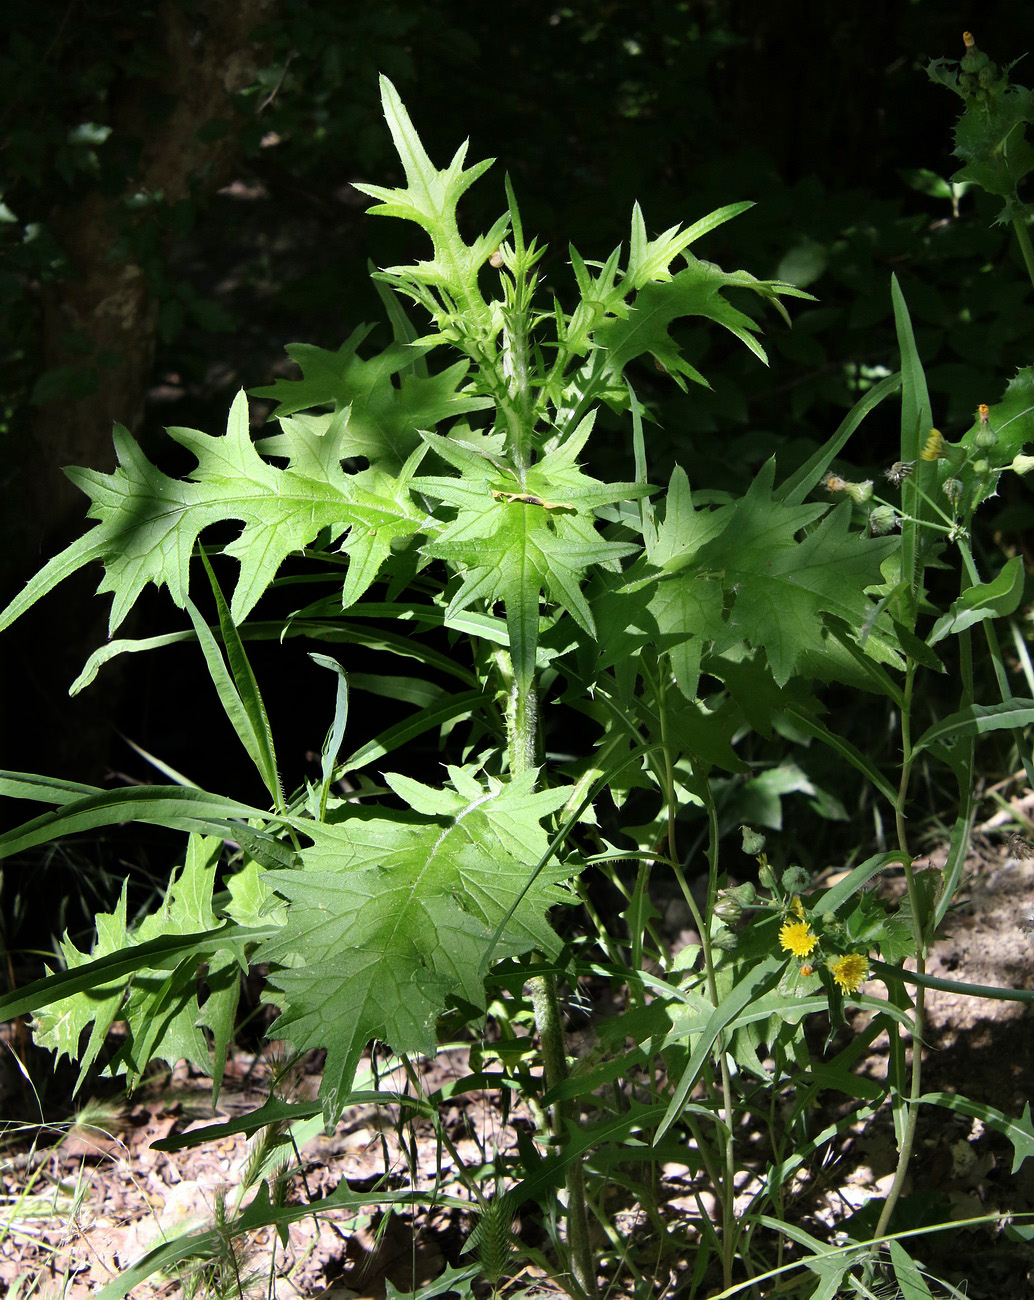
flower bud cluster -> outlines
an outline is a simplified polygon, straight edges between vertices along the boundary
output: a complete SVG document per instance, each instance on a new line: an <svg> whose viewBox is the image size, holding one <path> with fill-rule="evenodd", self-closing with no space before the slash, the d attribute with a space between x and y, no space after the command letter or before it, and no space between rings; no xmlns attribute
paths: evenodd
<svg viewBox="0 0 1034 1300"><path fill-rule="evenodd" d="M795 961L801 978L812 978L820 967L824 973L820 976L830 990L835 985L842 995L856 993L868 977L869 961L866 953L852 951L844 924L832 916L811 914L800 896L811 884L810 874L798 865L791 865L778 876L763 851L764 837L747 827L742 827L743 850L754 853L759 863L758 882L775 896L769 906L784 916L778 932L779 947ZM726 926L740 919L743 909L754 903L757 894L752 884L719 891L714 911L722 924L712 941L718 948L729 949L735 947L736 937Z"/></svg>

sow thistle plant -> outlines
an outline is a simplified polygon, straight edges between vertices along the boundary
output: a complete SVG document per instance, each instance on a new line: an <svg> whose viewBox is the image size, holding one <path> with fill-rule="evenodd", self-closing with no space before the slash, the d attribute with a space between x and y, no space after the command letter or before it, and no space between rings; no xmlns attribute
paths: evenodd
<svg viewBox="0 0 1034 1300"><path fill-rule="evenodd" d="M5 858L68 835L134 820L184 831L186 854L159 910L131 924L126 890L85 953L64 939L64 970L0 1001L5 1016L32 1014L37 1042L78 1061L83 1083L117 1022L122 1032L107 1071L138 1084L151 1060L190 1061L220 1088L244 970L265 969L273 1039L327 1054L318 1103L271 1099L233 1131L335 1124L346 1107L387 1101L432 1123L467 1186L463 1197L434 1186L357 1193L343 1183L314 1208L482 1207L467 1262L448 1268L440 1286L467 1296L480 1270L497 1285L533 1260L579 1300L608 1285L693 1257L686 1294L735 1291L802 1267L823 1297L872 1268L879 1240L822 1243L787 1218L792 1183L842 1132L891 1106L900 1161L875 1237L884 1235L903 1189L920 1106L958 1103L921 1090L921 1053L894 1053L886 1086L855 1076L858 1053L881 1032L922 1038L926 954L960 881L974 808L976 736L1034 721L1034 699L1013 697L991 621L1017 611L1024 583L1020 556L983 581L969 546L970 517L1034 434L1031 370L937 460L922 455L933 421L903 294L892 285L903 369L870 389L825 444L784 479L770 458L742 495L708 491L676 465L663 489L652 482L640 366L684 388L707 382L683 349L678 322L697 317L723 328L765 361L746 300L779 310L799 289L699 260L690 248L749 205L740 202L652 238L637 205L626 244L598 262L570 250L571 298L549 300L539 278L545 250L526 237L509 182L506 211L489 231L466 243L456 206L491 164L433 166L393 86L382 81L382 105L406 178L399 188L362 185L375 214L415 223L431 242L427 259L376 273L394 337L377 353L363 325L335 351L292 345L301 376L256 391L275 405L273 430L252 438L246 395L235 398L224 434L170 428L197 463L184 479L167 477L118 426L114 474L71 468L95 526L42 569L0 616L6 626L83 565L101 562L113 637L148 583L165 588L183 618L180 630L138 641L112 639L88 660L75 691L119 654L196 645L257 777L254 803L181 784L105 790L27 773L2 773L0 789L46 810L0 839ZM872 790L894 824L896 843L820 891L798 867L776 876L758 835L744 836L759 882L732 882L723 854L736 821L734 792L753 782L746 737L819 745ZM437 1114L445 1095L422 1096L414 1056L433 1055L446 1024L477 1040L490 1006L497 1038L465 1085L523 1097L541 1119L537 1140L466 1170ZM298 638L335 649L311 656L329 674L319 777L287 792L248 641L278 640L289 664ZM883 502L830 469L868 413L900 389L899 502ZM916 763L939 763L956 779L958 815L944 871L915 872L906 816ZM315 1211L267 1193L212 1231L160 1246L104 1290L112 1300L168 1264ZM868 693L900 720L901 765L889 774L827 720L821 692L828 681ZM559 990L580 980L621 986L624 1009L598 1023L591 1053L571 1067ZM650 882L662 873L682 892L700 942L673 956L656 934ZM650 1166L678 1159L717 1208L664 1223ZM959 708L920 727L914 706L923 674L943 674L953 655L959 664ZM653 1265L612 1219L605 1192L617 1186L654 1218ZM630 477L609 483L589 472L606 422L626 430ZM961 593L946 612L932 611L923 576L951 547L961 559ZM370 737L351 704L358 693L404 701L411 715ZM985 634L1002 700L976 702L971 635ZM371 1041L408 1075L407 1092L376 1089L363 1064ZM551 1245L541 1254L513 1233L519 1212L541 1206ZM808 1122L824 1087L857 1102L817 1134ZM904 875L907 901L894 913L866 886L888 869ZM598 874L627 901L619 920L601 919L587 881ZM446 761L438 784L414 776L413 748L437 742ZM980 1117L1009 1135L1021 1161L1032 1125L981 1106ZM803 1025L821 1012L830 1029L819 1073ZM841 1040L847 1001L872 1013L864 1039ZM736 1141L748 1121L764 1135L766 1157ZM221 1136L218 1125L163 1144L169 1150ZM378 675L356 670L356 650L382 656ZM586 937L569 922L576 901L595 923ZM897 1240L887 1249L902 1276L911 1263ZM209 530L232 521L240 534L220 545ZM865 994L868 974L888 985L886 1001ZM788 1122L775 1124L775 1095L787 1099Z"/></svg>

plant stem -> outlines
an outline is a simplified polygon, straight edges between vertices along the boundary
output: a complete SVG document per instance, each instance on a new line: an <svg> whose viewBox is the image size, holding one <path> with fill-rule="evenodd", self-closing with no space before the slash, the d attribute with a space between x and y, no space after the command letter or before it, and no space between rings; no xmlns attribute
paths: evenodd
<svg viewBox="0 0 1034 1300"><path fill-rule="evenodd" d="M565 1167L568 1267L576 1285L586 1300L594 1300L597 1295L596 1269L589 1240L582 1158L576 1155ZM552 975L533 976L528 982L543 1059L547 1089L556 1088L568 1078L568 1070L564 1029L555 980ZM510 663L511 684L507 723L510 773L513 778L536 768L538 723L537 694L534 684L523 689ZM565 1139L564 1119L570 1103L560 1100L549 1107L550 1135L558 1149Z"/></svg>
<svg viewBox="0 0 1034 1300"><path fill-rule="evenodd" d="M722 1144L723 1167L722 1176L716 1186L722 1219L721 1249L724 1289L733 1286L732 1270L735 1251L735 1148L733 1132L732 1072L722 1033L716 1038L715 1046L719 1067L725 1132ZM708 811L709 845L707 854L709 870L706 915L702 914L682 871L675 865L679 883L700 936L709 999L716 1008L720 1004L709 924L709 919L717 891L719 830L717 811L705 776L700 778L700 795ZM655 679L655 695L661 731L663 770L660 774L667 804L667 844L669 859L674 865L680 862L677 848L675 811L676 807L675 781L668 735L669 712L666 708L667 681L662 670Z"/></svg>
<svg viewBox="0 0 1034 1300"><path fill-rule="evenodd" d="M525 474L532 461L533 435L536 419L536 393L532 381L529 351L529 336L535 278L532 272L536 256L526 247L517 204L508 180L507 191L514 247L511 279L504 277L505 295L501 352L499 368L504 384L505 398L501 403L508 430L508 445L512 461L523 487Z"/></svg>
<svg viewBox="0 0 1034 1300"><path fill-rule="evenodd" d="M536 767L538 731L537 693L534 685L523 689L518 681L514 680L511 691L510 747L509 762L511 772L515 777Z"/></svg>
<svg viewBox="0 0 1034 1300"><path fill-rule="evenodd" d="M508 383L509 393L505 411L510 432L509 442L513 463L523 487L525 473L531 461L531 433L534 421L533 408L533 395L530 383L526 313L515 310L507 313L503 335L504 345L503 364Z"/></svg>
<svg viewBox="0 0 1034 1300"><path fill-rule="evenodd" d="M589 1239L583 1164L579 1155L568 1162L565 1168L565 1190L566 1194L568 1265L572 1276L582 1294L592 1300L597 1294L596 1270ZM534 976L529 983L536 1026L540 1039L547 1090L552 1090L563 1083L569 1075L565 1047L564 1030L555 980L552 975ZM564 1139L564 1117L567 1107L564 1101L558 1099L549 1109L550 1128L553 1139L559 1144Z"/></svg>
<svg viewBox="0 0 1034 1300"><path fill-rule="evenodd" d="M1012 696L996 628L992 620L983 620L983 631L988 649L990 661L1003 703L1008 702ZM1021 728L1013 728L1012 735L1029 783L1034 787L1034 759L1029 750ZM963 595L967 586L978 586L981 579L968 544L960 539L958 546L964 565L967 580L962 587ZM1028 249L1031 245L1028 237L1027 242Z"/></svg>
<svg viewBox="0 0 1034 1300"><path fill-rule="evenodd" d="M1020 248L1032 286L1034 286L1034 249L1025 223L1022 218L1015 218L1012 223L1014 233Z"/></svg>
<svg viewBox="0 0 1034 1300"><path fill-rule="evenodd" d="M924 975L926 948L919 897L907 843L905 809L913 759L911 744L911 708L917 664L911 658L907 664L901 713L901 727L903 760L895 811L895 817L898 845L904 855L907 893L916 954L917 974ZM919 984L916 989L912 1035L913 1046L909 1094L906 1104L905 1123L899 1144L897 1165L893 1182L884 1204L874 1235L879 1237L885 1234L895 1207L902 1193L915 1140L922 1078L922 1043L924 1020L925 989Z"/></svg>
<svg viewBox="0 0 1034 1300"><path fill-rule="evenodd" d="M914 1002L914 1020L912 1032L912 1055L910 1085L904 1129L899 1147L897 1165L893 1182L884 1204L874 1235L878 1238L886 1234L895 1207L902 1193L914 1145L919 1111L918 1101L922 1094L922 1035L924 1026L925 988L921 984L916 986ZM905 867L910 897L914 896L915 891L911 866ZM917 954L917 975L925 974L925 951Z"/></svg>
<svg viewBox="0 0 1034 1300"><path fill-rule="evenodd" d="M567 1220L568 1267L579 1290L589 1300L594 1300L597 1294L596 1270L589 1239L583 1164L581 1156L576 1156L565 1165L565 1185ZM555 979L551 974L531 977L528 983L542 1054L547 1091L557 1088L569 1077L564 1029ZM564 1100L557 1100L549 1108L550 1135L558 1148L565 1138L564 1118L569 1106Z"/></svg>

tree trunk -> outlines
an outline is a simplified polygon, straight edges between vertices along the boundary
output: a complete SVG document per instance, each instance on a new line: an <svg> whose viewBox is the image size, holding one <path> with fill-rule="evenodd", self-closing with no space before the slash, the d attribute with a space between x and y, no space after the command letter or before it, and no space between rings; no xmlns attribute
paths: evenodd
<svg viewBox="0 0 1034 1300"><path fill-rule="evenodd" d="M83 498L61 471L68 464L111 470L114 466L110 429L116 420L138 431L152 372L159 302L136 248L154 246L154 240L125 237L130 202L138 195L159 197L163 206L201 199L216 192L230 177L239 156L240 117L235 96L256 79L259 49L252 43L253 30L270 16L276 0L224 0L204 6L204 15L185 13L179 4L166 0L156 14L164 66L161 90L172 101L167 113L146 131L137 174L128 178L124 192L111 198L93 190L74 206L54 211L49 227L69 261L69 277L50 286L43 295L42 370L75 372L90 392L43 403L36 421L31 452L24 467L24 480L35 524L34 545L63 541L81 525ZM115 133L138 134L156 87L128 82L111 112Z"/></svg>

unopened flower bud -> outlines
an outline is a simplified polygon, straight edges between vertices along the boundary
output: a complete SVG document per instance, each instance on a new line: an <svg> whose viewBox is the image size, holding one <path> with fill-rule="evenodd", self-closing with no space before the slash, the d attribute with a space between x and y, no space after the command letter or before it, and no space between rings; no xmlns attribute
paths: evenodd
<svg viewBox="0 0 1034 1300"><path fill-rule="evenodd" d="M711 939L712 947L724 951L732 951L738 946L739 940L737 934L723 927L714 934Z"/></svg>
<svg viewBox="0 0 1034 1300"><path fill-rule="evenodd" d="M765 846L765 836L747 826L741 826L741 843L743 852L751 856L756 856L762 852Z"/></svg>
<svg viewBox="0 0 1034 1300"><path fill-rule="evenodd" d="M963 492L963 483L959 480L954 478L950 478L945 480L942 486L942 490L945 496L953 503L957 502L961 499Z"/></svg>
<svg viewBox="0 0 1034 1300"><path fill-rule="evenodd" d="M991 466L989 460L985 457L981 457L973 461L973 471L977 474L982 476L991 473Z"/></svg>
<svg viewBox="0 0 1034 1300"><path fill-rule="evenodd" d="M1014 458L1011 464L1012 470L1018 474L1025 475L1034 469L1034 456L1021 454L1017 454Z"/></svg>
<svg viewBox="0 0 1034 1300"><path fill-rule="evenodd" d="M759 883L764 889L773 890L776 888L776 876L772 867L766 862L760 868L758 874Z"/></svg>
<svg viewBox="0 0 1034 1300"><path fill-rule="evenodd" d="M810 874L795 864L788 869L782 874L781 885L785 893L796 894L807 889L811 879Z"/></svg>
<svg viewBox="0 0 1034 1300"><path fill-rule="evenodd" d="M750 906L755 902L756 896L756 890L754 886L751 882L746 882L728 890L728 894L744 906Z"/></svg>
<svg viewBox="0 0 1034 1300"><path fill-rule="evenodd" d="M724 923L731 924L739 920L743 910L741 903L725 891L721 891L716 899L713 910L714 914Z"/></svg>
<svg viewBox="0 0 1034 1300"><path fill-rule="evenodd" d="M899 514L891 505L878 505L870 513L868 523L870 533L876 536L881 536L890 532L899 527L901 522Z"/></svg>

